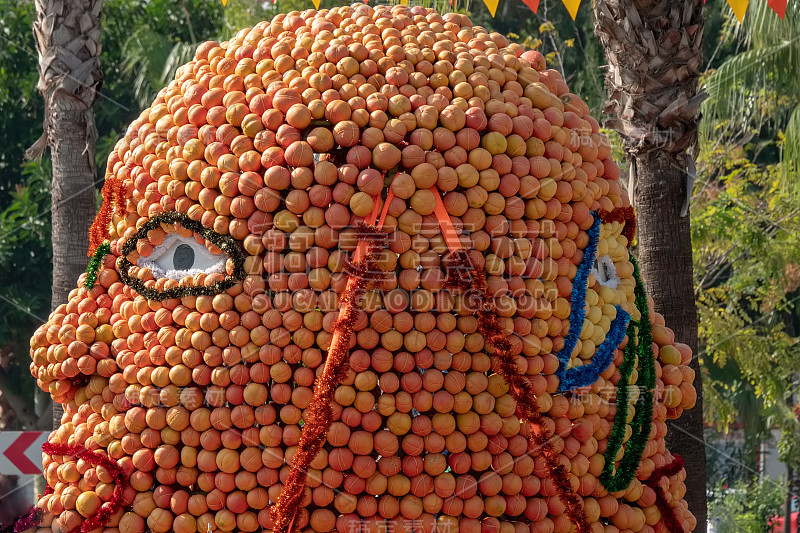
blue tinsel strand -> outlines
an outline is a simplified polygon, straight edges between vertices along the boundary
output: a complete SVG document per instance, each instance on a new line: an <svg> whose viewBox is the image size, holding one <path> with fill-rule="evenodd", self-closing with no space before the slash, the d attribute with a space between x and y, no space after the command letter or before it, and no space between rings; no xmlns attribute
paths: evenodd
<svg viewBox="0 0 800 533"><path fill-rule="evenodd" d="M588 386L594 383L613 361L615 351L625 338L626 332L631 316L619 306L615 306L617 315L610 327L608 334L589 364L566 370L560 377L560 390L569 391Z"/></svg>
<svg viewBox="0 0 800 533"><path fill-rule="evenodd" d="M594 220L592 227L588 230L589 241L585 249L583 258L578 268L572 284L570 323L570 328L567 336L564 340L564 345L557 355L559 365L556 373L561 383L560 390L570 390L564 386L567 372L567 366L580 335L586 315L585 305L588 277L595 259L598 245L601 221L596 213L592 213Z"/></svg>

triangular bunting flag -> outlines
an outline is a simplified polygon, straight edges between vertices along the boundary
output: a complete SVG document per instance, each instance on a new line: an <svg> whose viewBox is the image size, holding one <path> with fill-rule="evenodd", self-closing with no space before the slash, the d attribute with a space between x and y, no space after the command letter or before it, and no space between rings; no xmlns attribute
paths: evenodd
<svg viewBox="0 0 800 533"><path fill-rule="evenodd" d="M747 8L750 0L727 0L733 11L740 24L742 22Z"/></svg>
<svg viewBox="0 0 800 533"><path fill-rule="evenodd" d="M778 14L781 19L784 18L787 7L787 0L768 0L768 4L770 8Z"/></svg>
<svg viewBox="0 0 800 533"><path fill-rule="evenodd" d="M321 0L312 0L312 2L315 8L316 9L318 10L320 6L321 2Z"/></svg>
<svg viewBox="0 0 800 533"><path fill-rule="evenodd" d="M492 17L494 18L499 4L499 0L483 0L485 4L489 10Z"/></svg>
<svg viewBox="0 0 800 533"><path fill-rule="evenodd" d="M224 7L225 6L226 6L228 0L221 0L221 1Z"/></svg>
<svg viewBox="0 0 800 533"><path fill-rule="evenodd" d="M536 12L537 14L540 1L541 0L522 0L535 14Z"/></svg>
<svg viewBox="0 0 800 533"><path fill-rule="evenodd" d="M573 20L575 20L577 13L581 0L561 0L567 8L570 15Z"/></svg>

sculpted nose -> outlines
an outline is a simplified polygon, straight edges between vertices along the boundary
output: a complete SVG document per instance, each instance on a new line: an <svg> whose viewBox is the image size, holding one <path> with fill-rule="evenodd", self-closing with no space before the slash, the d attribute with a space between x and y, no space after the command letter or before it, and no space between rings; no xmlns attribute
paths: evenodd
<svg viewBox="0 0 800 533"><path fill-rule="evenodd" d="M78 388L86 384L93 375L108 377L117 371L117 366L111 355L115 336L110 322L112 317L112 298L107 294L105 286L96 283L89 289L84 286L72 291L68 302L59 306L50 316L47 322L38 328L31 340L31 373L37 380L39 387L66 402L70 401ZM113 283L114 275L110 276L99 273L96 280L109 285Z"/></svg>

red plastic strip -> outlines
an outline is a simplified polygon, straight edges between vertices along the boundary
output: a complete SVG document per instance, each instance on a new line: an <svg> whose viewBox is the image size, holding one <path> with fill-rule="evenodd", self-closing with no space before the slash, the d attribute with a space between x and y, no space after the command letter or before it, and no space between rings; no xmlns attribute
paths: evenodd
<svg viewBox="0 0 800 533"><path fill-rule="evenodd" d="M434 214L438 221L444 239L451 252L455 252L462 249L461 243L458 237L458 234L453 225L449 215L445 207L440 193L437 186L433 185L429 189L435 195L436 203L434 210Z"/></svg>
<svg viewBox="0 0 800 533"><path fill-rule="evenodd" d="M380 192L373 197L373 207L369 214L365 218L364 223L368 226L374 226L377 218L380 205ZM364 240L359 240L356 249L353 254L352 261L353 263L357 263L361 261L365 255L367 250L367 242ZM380 229L382 226L382 222L378 227Z"/></svg>

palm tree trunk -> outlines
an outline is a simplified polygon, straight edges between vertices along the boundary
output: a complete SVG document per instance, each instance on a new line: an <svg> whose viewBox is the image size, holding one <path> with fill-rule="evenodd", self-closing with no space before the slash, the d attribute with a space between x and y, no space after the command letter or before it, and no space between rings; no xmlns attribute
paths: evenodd
<svg viewBox="0 0 800 533"><path fill-rule="evenodd" d="M697 138L697 110L703 97L698 91L697 82L702 64L703 0L595 0L596 31L605 49L609 67L606 81L610 97L607 111L613 116L606 124L621 134L630 165L633 188L629 187L637 211L639 259L644 279L657 311L663 314L667 323L675 332L676 340L689 344L697 354L697 314L694 297L690 222L686 209L695 166L687 151L694 146ZM667 438L669 448L684 457L688 474L686 499L698 522L696 531L706 531L706 460L703 434L702 387L697 357L689 364L696 372L697 405L672 424Z"/></svg>
<svg viewBox="0 0 800 533"><path fill-rule="evenodd" d="M671 155L658 152L644 157L636 156L637 176L635 188L638 230L638 254L648 292L653 297L655 309L663 315L668 326L674 330L676 341L688 344L697 354L697 316L693 288L693 275L689 216L680 217L680 212L686 192L686 172ZM669 422L669 431L666 437L668 448L684 457L687 474L687 490L686 499L692 512L698 520L697 531L706 531L706 458L703 431L702 384L698 358L694 357L690 364L696 375L694 384L698 394L697 406L684 412L678 420Z"/></svg>
<svg viewBox="0 0 800 533"><path fill-rule="evenodd" d="M100 14L103 0L36 0L37 18L33 27L39 58L39 89L45 101L45 118L43 135L29 151L29 157L38 157L50 146L52 157L52 207L53 279L51 304L53 309L65 301L87 264L88 230L95 213L95 174L94 153L96 133L92 108L102 80L99 61ZM53 407L53 427L60 425L63 411L58 405Z"/></svg>

